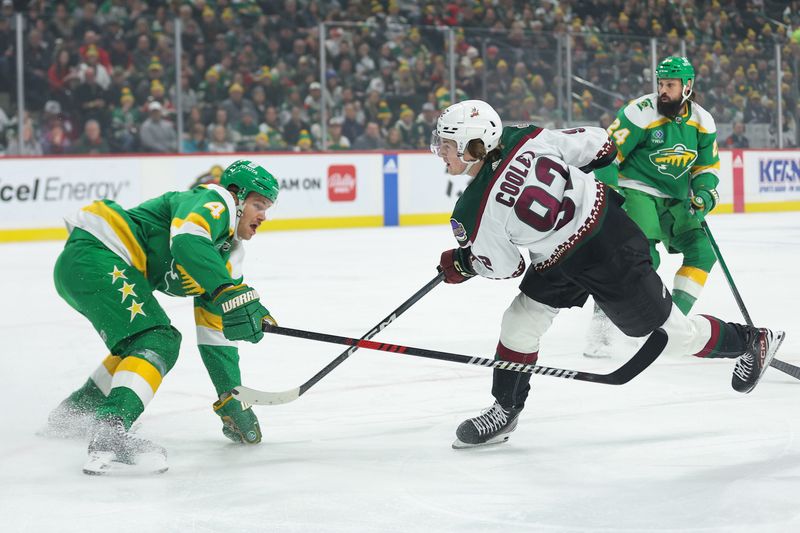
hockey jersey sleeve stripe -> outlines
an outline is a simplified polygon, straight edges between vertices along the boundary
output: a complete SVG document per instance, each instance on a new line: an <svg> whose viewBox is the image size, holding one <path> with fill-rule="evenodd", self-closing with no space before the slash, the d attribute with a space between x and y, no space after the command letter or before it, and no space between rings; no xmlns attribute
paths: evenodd
<svg viewBox="0 0 800 533"><path fill-rule="evenodd" d="M720 168L720 163L721 162L717 161L710 165L696 165L692 167L691 172L693 176L706 171L713 171L711 170L718 171Z"/></svg>
<svg viewBox="0 0 800 533"><path fill-rule="evenodd" d="M197 345L215 346L234 347L234 348L238 346L237 342L228 340L221 331L197 325L196 329L197 341Z"/></svg>
<svg viewBox="0 0 800 533"><path fill-rule="evenodd" d="M196 213L191 213L184 219L174 217L171 223L170 235L172 239L179 234L189 234L207 238L211 241L211 229L207 221L200 215Z"/></svg>
<svg viewBox="0 0 800 533"><path fill-rule="evenodd" d="M222 331L222 320L221 316L213 313L201 307L195 307L194 312L195 322L198 327L203 327L218 331Z"/></svg>
<svg viewBox="0 0 800 533"><path fill-rule="evenodd" d="M78 215L80 220L82 213L89 214L99 218L100 220L83 217L79 222L78 227L90 232L113 251L146 276L146 254L134 235L126 220L117 212L102 201L97 201L83 208Z"/></svg>
<svg viewBox="0 0 800 533"><path fill-rule="evenodd" d="M475 226L470 236L470 241L475 242L480 226L489 196L490 195L495 183L505 170L514 160L514 154L527 142L537 137L544 129L538 128L527 135L523 136L504 158L504 163L495 170L490 182L486 188L477 211Z"/></svg>

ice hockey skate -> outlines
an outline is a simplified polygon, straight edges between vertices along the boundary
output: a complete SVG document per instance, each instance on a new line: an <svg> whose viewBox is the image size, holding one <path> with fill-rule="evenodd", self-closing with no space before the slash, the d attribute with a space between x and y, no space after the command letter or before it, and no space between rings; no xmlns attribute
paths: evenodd
<svg viewBox="0 0 800 533"><path fill-rule="evenodd" d="M70 399L66 399L59 404L48 416L47 424L36 433L40 436L50 438L75 439L84 439L88 437L94 424L94 411L83 409L75 405Z"/></svg>
<svg viewBox="0 0 800 533"><path fill-rule="evenodd" d="M591 358L625 358L636 351L642 344L639 340L627 336L620 331L600 308L595 304L593 313L586 340L583 356Z"/></svg>
<svg viewBox="0 0 800 533"><path fill-rule="evenodd" d="M457 429L457 438L451 446L455 449L462 449L506 442L516 427L521 408L504 409L496 400L491 407L483 411L481 415L462 422Z"/></svg>
<svg viewBox="0 0 800 533"><path fill-rule="evenodd" d="M751 328L748 333L748 350L738 358L732 377L732 386L737 392L748 393L754 389L769 366L785 337L785 332L781 331L774 332L765 328Z"/></svg>
<svg viewBox="0 0 800 533"><path fill-rule="evenodd" d="M138 475L162 473L167 471L166 450L162 447L148 440L134 437L126 430L121 419L117 418L96 421L88 449L88 459L83 468L84 473L90 475Z"/></svg>

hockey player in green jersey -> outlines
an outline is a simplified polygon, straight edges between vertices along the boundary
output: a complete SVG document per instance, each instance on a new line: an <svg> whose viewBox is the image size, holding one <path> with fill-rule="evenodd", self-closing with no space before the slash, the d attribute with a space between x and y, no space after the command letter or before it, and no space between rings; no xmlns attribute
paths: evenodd
<svg viewBox="0 0 800 533"><path fill-rule="evenodd" d="M672 296L676 306L687 315L697 299L716 260L713 251L700 223L719 201L717 192L719 161L714 120L708 112L692 100L695 78L694 69L687 58L671 56L663 60L657 68L658 91L633 100L621 109L607 131L617 147L617 166L610 166L596 174L600 179L618 187L625 197L624 209L643 231L648 239L655 269L659 267L660 257L656 246L660 241L668 252L683 254L683 262L674 277ZM607 356L613 327L596 305L584 355L593 356Z"/></svg>
<svg viewBox="0 0 800 533"><path fill-rule="evenodd" d="M128 431L150 401L178 357L181 337L152 293L194 297L194 313L200 354L219 397L212 409L221 417L224 435L235 442L255 444L262 440L258 421L251 408L234 399L229 391L241 383L237 341L257 342L263 338L262 321L274 322L268 310L261 304L258 293L242 281L243 241L252 238L279 194L279 185L275 177L258 164L241 160L230 165L221 176L220 185L203 185L186 192L170 192L126 210L109 200L94 202L66 221L71 234L55 266L54 277L58 295L90 321L110 352L84 385L65 400L50 414L48 430L84 433L90 437L89 458L83 471L92 475L124 470L164 471L167 467L165 450L151 442L131 436Z"/></svg>

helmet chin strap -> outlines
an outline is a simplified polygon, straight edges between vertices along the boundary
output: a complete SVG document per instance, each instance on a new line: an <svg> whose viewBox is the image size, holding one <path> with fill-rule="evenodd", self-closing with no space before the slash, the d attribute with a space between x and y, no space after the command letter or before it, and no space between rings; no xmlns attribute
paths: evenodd
<svg viewBox="0 0 800 533"><path fill-rule="evenodd" d="M479 159L470 161L465 160L463 153L458 156L461 162L467 165L463 173L461 174L469 174L470 171L473 166L477 163L483 160Z"/></svg>
<svg viewBox="0 0 800 533"><path fill-rule="evenodd" d="M244 198L242 198L242 191L236 193L236 197L238 201L236 207L236 215L234 227L234 231L233 240L236 241L242 240L241 239L238 233L238 226L244 211ZM246 198L246 193L244 195Z"/></svg>
<svg viewBox="0 0 800 533"><path fill-rule="evenodd" d="M693 91L693 87L686 84L684 84L684 87L682 91L682 97L681 104L684 104L688 99L691 95Z"/></svg>
<svg viewBox="0 0 800 533"><path fill-rule="evenodd" d="M467 162L462 159L460 160L465 163L466 163L466 167L464 171L464 174L469 174L470 171L473 166L481 160L476 160Z"/></svg>

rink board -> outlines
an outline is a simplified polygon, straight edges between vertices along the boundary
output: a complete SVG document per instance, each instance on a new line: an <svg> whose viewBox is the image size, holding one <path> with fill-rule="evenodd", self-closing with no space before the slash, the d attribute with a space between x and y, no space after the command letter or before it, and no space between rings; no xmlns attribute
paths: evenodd
<svg viewBox="0 0 800 533"><path fill-rule="evenodd" d="M61 239L66 236L62 218L94 200L111 199L128 208L166 191L187 189L200 176L216 173L239 157L246 157L264 166L280 179L282 188L279 201L271 211L266 230L299 230L333 228L436 224L446 224L453 205L468 183L464 176L447 176L440 160L427 152L347 152L333 153L205 154L201 155L4 158L0 163L0 242ZM720 213L800 210L800 150L731 150L720 152L720 203L715 212Z"/></svg>

